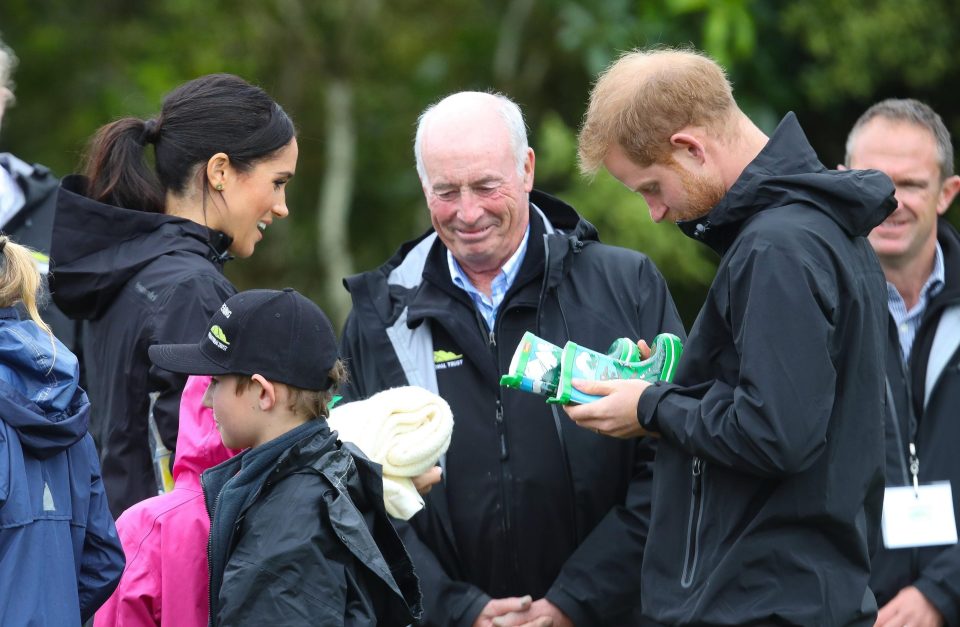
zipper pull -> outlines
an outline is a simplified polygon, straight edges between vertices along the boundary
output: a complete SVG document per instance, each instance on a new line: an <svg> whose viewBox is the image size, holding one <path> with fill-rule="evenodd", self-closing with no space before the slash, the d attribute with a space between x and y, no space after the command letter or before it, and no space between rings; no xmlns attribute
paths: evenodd
<svg viewBox="0 0 960 627"><path fill-rule="evenodd" d="M700 483L699 479L702 474L702 459L698 457L694 457L692 461L693 493L698 494L700 490Z"/></svg>
<svg viewBox="0 0 960 627"><path fill-rule="evenodd" d="M491 347L496 347L495 331L492 329L489 330L488 339L488 346Z"/></svg>
<svg viewBox="0 0 960 627"><path fill-rule="evenodd" d="M500 443L500 457L501 461L508 459L508 450L505 431L502 404L498 398L496 409L496 422Z"/></svg>
<svg viewBox="0 0 960 627"><path fill-rule="evenodd" d="M919 482L918 478L919 468L919 460L917 456L915 443L911 442L909 444L909 468L912 476L915 498L919 498Z"/></svg>

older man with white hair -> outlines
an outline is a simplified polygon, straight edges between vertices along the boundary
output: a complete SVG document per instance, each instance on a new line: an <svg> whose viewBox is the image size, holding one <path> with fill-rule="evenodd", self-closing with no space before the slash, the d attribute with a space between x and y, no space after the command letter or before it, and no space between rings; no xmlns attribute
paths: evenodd
<svg viewBox="0 0 960 627"><path fill-rule="evenodd" d="M342 351L353 376L348 398L362 398L395 385L419 385L438 392L452 407L455 423L451 445L443 463L443 481L425 498L426 506L402 532L422 582L426 624L443 626L576 625L635 625L640 610L639 571L647 532L653 447L651 439L623 441L579 429L540 397L497 385L525 330L561 346L568 340L604 351L618 337L650 337L663 331L683 335L682 326L661 274L643 254L600 244L595 228L562 201L533 189L535 159L518 106L504 96L464 91L445 98L422 113L415 141L417 168L434 228L402 248L380 268L346 279L354 304L344 332Z"/></svg>
<svg viewBox="0 0 960 627"><path fill-rule="evenodd" d="M57 189L59 182L49 169L39 164L28 164L10 153L0 153L0 230L9 235L16 241L37 251L35 257L39 270L45 275L50 267L48 257ZM3 122L5 109L14 102L13 84L11 80L12 73L18 61L13 51L0 40L0 126ZM56 336L76 353L76 323L70 320L51 303L46 303L41 312L44 320L50 324Z"/></svg>

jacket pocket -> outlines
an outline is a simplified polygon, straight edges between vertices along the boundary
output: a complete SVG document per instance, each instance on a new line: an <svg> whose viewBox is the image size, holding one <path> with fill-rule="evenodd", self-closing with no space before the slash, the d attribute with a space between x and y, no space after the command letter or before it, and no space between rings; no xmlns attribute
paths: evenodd
<svg viewBox="0 0 960 627"><path fill-rule="evenodd" d="M702 521L705 484L704 479L705 465L700 457L693 457L691 471L692 475L690 507L686 539L683 570L680 583L683 588L689 588L693 583L699 555L700 541L700 530Z"/></svg>

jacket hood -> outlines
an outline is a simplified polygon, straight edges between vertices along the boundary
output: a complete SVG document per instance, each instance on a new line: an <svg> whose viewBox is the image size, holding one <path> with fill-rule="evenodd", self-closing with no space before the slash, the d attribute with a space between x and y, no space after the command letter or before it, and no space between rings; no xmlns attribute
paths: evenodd
<svg viewBox="0 0 960 627"><path fill-rule="evenodd" d="M764 210L791 204L802 204L826 214L850 236L865 236L896 208L893 183L885 174L874 170L828 170L819 160L804 134L793 112L784 117L764 148L748 166L723 198L705 217L678 224L688 236L703 240L722 253L729 245L743 221ZM715 234L712 238L709 234L712 229Z"/></svg>
<svg viewBox="0 0 960 627"><path fill-rule="evenodd" d="M203 406L202 401L211 379L209 376L190 376L187 381L181 399L176 456L173 468L173 477L177 487L192 487L200 490L200 476L202 472L232 457L240 452L224 446L211 409Z"/></svg>
<svg viewBox="0 0 960 627"><path fill-rule="evenodd" d="M73 175L64 178L58 191L51 246L53 298L58 307L72 318L96 319L105 311L122 287L138 272L158 257L178 251L186 251L201 255L221 265L229 258L226 251L233 240L225 234L183 218L112 206L85 197L87 181L83 176Z"/></svg>
<svg viewBox="0 0 960 627"><path fill-rule="evenodd" d="M544 192L535 189L530 192L530 204L541 210L552 229L564 232L582 242L593 241L599 241L599 234L595 226L579 214L572 206L561 200ZM536 216L536 212L531 212L531 220ZM547 228L549 234L551 228Z"/></svg>
<svg viewBox="0 0 960 627"><path fill-rule="evenodd" d="M90 406L86 394L78 385L79 371L77 358L59 341L51 337L30 320L21 321L16 309L3 307L0 311L0 415L5 423L17 431L22 447L41 459L49 458L79 441L87 432Z"/></svg>

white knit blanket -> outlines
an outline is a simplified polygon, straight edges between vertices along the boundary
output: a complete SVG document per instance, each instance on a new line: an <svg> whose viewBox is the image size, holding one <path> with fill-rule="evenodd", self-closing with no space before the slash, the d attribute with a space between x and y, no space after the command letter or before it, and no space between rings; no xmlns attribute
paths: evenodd
<svg viewBox="0 0 960 627"><path fill-rule="evenodd" d="M338 432L341 441L352 442L372 460L382 465L385 507L389 515L407 520L420 510L425 503L410 479L432 468L449 447L453 428L453 417L449 405L439 396L423 388L410 386L389 389L376 394L365 400L335 406L328 420L330 427Z"/></svg>

